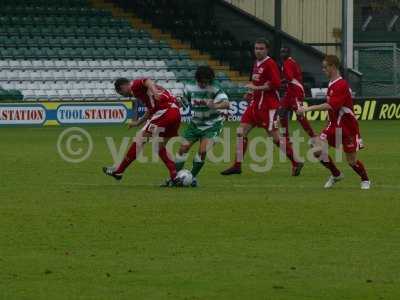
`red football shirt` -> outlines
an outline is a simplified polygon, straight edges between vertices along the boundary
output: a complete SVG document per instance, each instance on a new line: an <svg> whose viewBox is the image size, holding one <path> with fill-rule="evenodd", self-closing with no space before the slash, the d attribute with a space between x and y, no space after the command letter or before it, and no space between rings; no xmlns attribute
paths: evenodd
<svg viewBox="0 0 400 300"><path fill-rule="evenodd" d="M289 57L289 58L285 60L282 67L283 75L284 79L288 82L287 90L286 92L288 96L299 97L304 97L304 93L303 80L302 71L300 65L291 57Z"/></svg>
<svg viewBox="0 0 400 300"><path fill-rule="evenodd" d="M154 114L157 111L167 109L174 105L177 105L177 102L175 98L169 91L162 87L157 85L156 86L159 91L161 95L159 100L154 99L154 97L150 90L143 83L148 79L146 78L143 79L139 79L131 81L131 88L133 95L143 103L146 107L150 114Z"/></svg>
<svg viewBox="0 0 400 300"><path fill-rule="evenodd" d="M261 86L269 82L271 89L267 91L254 91L253 98L253 102L254 100L260 109L262 107L270 109L275 109L279 107L279 97L278 90L280 87L281 82L279 69L275 61L271 57L267 57L261 61L256 61L253 67L252 76L252 83L256 86Z"/></svg>
<svg viewBox="0 0 400 300"><path fill-rule="evenodd" d="M350 88L346 80L340 77L335 80L330 82L328 87L327 96L327 103L333 108L329 110L329 119L332 124L336 126L353 127L354 125L354 121L357 122L353 110L353 102Z"/></svg>

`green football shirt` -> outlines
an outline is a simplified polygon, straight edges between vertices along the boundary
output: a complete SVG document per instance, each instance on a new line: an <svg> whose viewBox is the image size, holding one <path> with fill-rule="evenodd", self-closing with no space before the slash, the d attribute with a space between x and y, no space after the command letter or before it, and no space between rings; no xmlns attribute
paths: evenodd
<svg viewBox="0 0 400 300"><path fill-rule="evenodd" d="M215 103L219 103L225 101L229 101L227 94L218 86L215 84L211 85L204 89L200 88L197 83L189 83L185 85L183 93L183 99L186 103L190 103L191 105L192 118L191 121L197 128L201 130L205 130L210 128L224 121L223 110L213 109L208 107L207 104L211 101Z"/></svg>

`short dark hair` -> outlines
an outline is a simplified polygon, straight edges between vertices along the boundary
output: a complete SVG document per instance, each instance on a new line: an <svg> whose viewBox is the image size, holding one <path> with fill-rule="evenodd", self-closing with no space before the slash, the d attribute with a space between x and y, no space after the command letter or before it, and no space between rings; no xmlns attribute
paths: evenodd
<svg viewBox="0 0 400 300"><path fill-rule="evenodd" d="M260 38L256 40L255 43L256 44L264 44L268 50L269 49L271 48L271 44L270 44L269 40L268 40L264 38Z"/></svg>
<svg viewBox="0 0 400 300"><path fill-rule="evenodd" d="M119 78L115 81L114 85L115 89L119 94L120 89L121 91L121 86L127 84L129 84L130 81L126 78Z"/></svg>
<svg viewBox="0 0 400 300"><path fill-rule="evenodd" d="M325 60L327 64L331 66L335 66L338 69L340 69L341 65L340 60L338 57L339 56L333 55L327 55L326 57L325 55L324 62Z"/></svg>
<svg viewBox="0 0 400 300"><path fill-rule="evenodd" d="M201 81L205 81L209 83L210 84L214 81L215 77L215 73L213 69L210 67L206 65L204 65L198 67L195 73L195 77L196 81L200 82Z"/></svg>

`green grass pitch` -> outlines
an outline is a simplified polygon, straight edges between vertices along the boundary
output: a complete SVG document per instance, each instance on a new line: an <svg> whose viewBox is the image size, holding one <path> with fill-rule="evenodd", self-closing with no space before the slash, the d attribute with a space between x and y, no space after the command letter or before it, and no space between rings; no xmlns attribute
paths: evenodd
<svg viewBox="0 0 400 300"><path fill-rule="evenodd" d="M367 148L359 154L368 169L373 183L371 191L360 191L358 178L345 163L338 164L347 177L329 192L322 187L329 173L318 164L307 163L300 178L289 177L290 163L277 163L271 172L264 174L249 171L247 159L242 176L223 177L218 174L229 164L207 164L199 177L200 187L196 189L160 189L157 185L168 176L162 163L135 164L127 172L123 181L119 183L101 174L101 167L112 162L105 140L106 135L117 139L134 133L122 127L85 127L94 138L94 151L90 159L80 164L65 163L56 152L57 138L64 128L0 128L0 299L284 299L333 299L400 299L400 186L399 182L400 122L361 122L362 132ZM262 130L256 130L252 136L263 135ZM323 123L314 123L313 127L320 129Z"/></svg>

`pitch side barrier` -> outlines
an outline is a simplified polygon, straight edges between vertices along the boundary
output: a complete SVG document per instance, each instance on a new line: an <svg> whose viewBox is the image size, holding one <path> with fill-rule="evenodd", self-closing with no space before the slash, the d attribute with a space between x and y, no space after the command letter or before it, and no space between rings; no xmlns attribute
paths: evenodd
<svg viewBox="0 0 400 300"><path fill-rule="evenodd" d="M56 126L97 125L124 124L134 116L133 110L133 105L131 101L75 101L71 102L57 101L35 102L13 102L0 102L0 127L11 126ZM400 97L396 98L356 98L354 101L354 110L355 114L359 120L367 121L376 120L400 120ZM239 121L248 104L246 101L242 100L231 101L231 106L228 113L228 121ZM319 112L315 111L306 113L307 118L312 121L322 121L327 120L328 116L327 112ZM190 107L181 109L183 122L189 122L191 113ZM319 99L307 99L304 105L309 105L321 103L325 100ZM145 110L143 107L138 107L139 115L143 114ZM293 115L294 121L297 117Z"/></svg>

